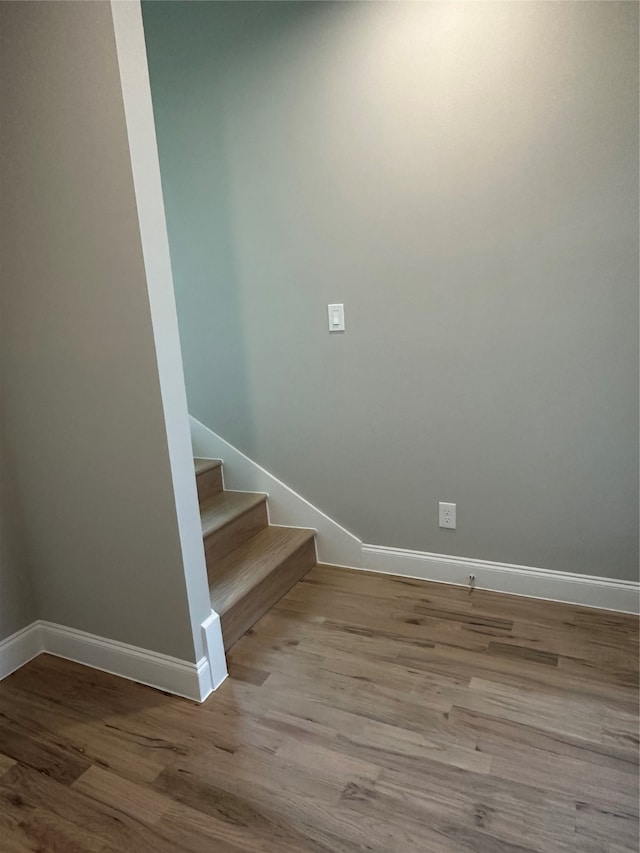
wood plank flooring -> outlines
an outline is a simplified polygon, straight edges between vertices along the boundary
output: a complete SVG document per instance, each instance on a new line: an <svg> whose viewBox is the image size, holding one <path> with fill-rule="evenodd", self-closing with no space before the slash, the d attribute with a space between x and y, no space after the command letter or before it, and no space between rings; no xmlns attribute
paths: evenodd
<svg viewBox="0 0 640 853"><path fill-rule="evenodd" d="M297 853L301 851L383 851L387 853L519 852L619 853L638 850L638 618L448 586L317 566L231 649L229 680L202 706L44 654L0 684L0 852L32 851L158 853L179 851Z"/></svg>

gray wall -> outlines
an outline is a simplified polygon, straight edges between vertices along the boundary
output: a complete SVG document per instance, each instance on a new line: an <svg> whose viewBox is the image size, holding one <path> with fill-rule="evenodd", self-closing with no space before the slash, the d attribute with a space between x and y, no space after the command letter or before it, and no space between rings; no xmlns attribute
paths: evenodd
<svg viewBox="0 0 640 853"><path fill-rule="evenodd" d="M21 515L19 509L15 484L4 442L2 424L0 419L0 641L33 622L36 617L35 601L24 546L24 536L21 527Z"/></svg>
<svg viewBox="0 0 640 853"><path fill-rule="evenodd" d="M632 3L163 3L142 5L191 413L367 542L620 578L638 577L638 6ZM334 301L346 303L347 334L328 335L325 305ZM437 528L437 500L458 502L458 531Z"/></svg>
<svg viewBox="0 0 640 853"><path fill-rule="evenodd" d="M14 466L39 617L184 659L195 660L143 263L110 8L107 3L0 3L2 106L2 270L0 364L3 378L7 442Z"/></svg>

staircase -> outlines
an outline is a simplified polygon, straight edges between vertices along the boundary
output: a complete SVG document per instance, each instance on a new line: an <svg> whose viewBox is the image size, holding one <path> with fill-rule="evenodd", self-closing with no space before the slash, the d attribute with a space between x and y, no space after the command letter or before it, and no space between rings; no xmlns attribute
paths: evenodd
<svg viewBox="0 0 640 853"><path fill-rule="evenodd" d="M269 526L267 511L267 496L263 494L224 491L221 460L195 459L194 461L209 584L211 606L220 616L225 649L229 648L302 577L316 564L314 530Z"/></svg>

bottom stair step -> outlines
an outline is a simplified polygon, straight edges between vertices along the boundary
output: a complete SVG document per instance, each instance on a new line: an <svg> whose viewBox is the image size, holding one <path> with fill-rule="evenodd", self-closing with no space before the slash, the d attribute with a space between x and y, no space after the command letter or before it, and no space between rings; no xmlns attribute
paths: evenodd
<svg viewBox="0 0 640 853"><path fill-rule="evenodd" d="M316 564L314 531L272 526L260 531L213 566L209 575L211 606L220 615L224 643L226 650L238 639L302 577Z"/></svg>

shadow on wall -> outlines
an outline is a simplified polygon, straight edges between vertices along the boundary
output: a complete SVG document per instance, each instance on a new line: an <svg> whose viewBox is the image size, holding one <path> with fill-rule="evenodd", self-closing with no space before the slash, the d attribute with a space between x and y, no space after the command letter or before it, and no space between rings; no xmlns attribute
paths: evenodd
<svg viewBox="0 0 640 853"><path fill-rule="evenodd" d="M250 455L256 454L260 417L254 410L248 356L247 327L244 314L242 276L251 260L237 228L229 176L230 152L237 144L227 81L230 65L236 74L247 58L271 41L276 53L278 41L302 24L307 28L322 11L323 4L282 3L275 18L265 4L251 3L245 12L241 7L216 10L224 16L224 26L212 27L209 2L189 4L187 16L182 3L165 2L160 10L154 2L142 2L142 6L167 221L189 411L199 420L210 425ZM275 339L279 333L275 325L270 332ZM259 167L269 169L267 159ZM183 72L176 76L176 65Z"/></svg>

